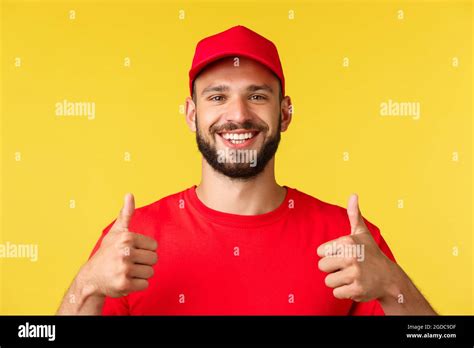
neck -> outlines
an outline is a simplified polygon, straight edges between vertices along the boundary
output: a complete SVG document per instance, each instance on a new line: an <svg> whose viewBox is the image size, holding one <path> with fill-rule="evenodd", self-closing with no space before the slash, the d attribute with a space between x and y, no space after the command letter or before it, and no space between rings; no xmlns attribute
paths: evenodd
<svg viewBox="0 0 474 348"><path fill-rule="evenodd" d="M209 165L205 159L202 160L202 177L201 182L196 189L196 193L199 199L207 206L212 209L222 212L240 215L255 215L267 213L277 208L283 201L286 195L286 189L276 183L274 172L274 157L261 173L255 177L247 180L238 180L232 179L216 171Z"/></svg>

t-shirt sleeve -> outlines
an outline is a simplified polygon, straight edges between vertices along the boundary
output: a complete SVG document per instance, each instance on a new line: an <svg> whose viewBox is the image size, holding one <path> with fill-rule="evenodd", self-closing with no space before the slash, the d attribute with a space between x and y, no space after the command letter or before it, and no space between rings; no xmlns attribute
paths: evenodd
<svg viewBox="0 0 474 348"><path fill-rule="evenodd" d="M369 315L377 315L381 316L385 315L382 307L376 299L371 301L363 302L354 302L348 315L360 316ZM378 227L374 225L368 221L364 218L366 224L374 239L382 251L391 261L396 262L395 258L388 245L382 236Z"/></svg>
<svg viewBox="0 0 474 348"><path fill-rule="evenodd" d="M128 303L128 296L125 296L117 298L113 298L106 296L102 310L102 315L130 315ZM104 237L109 231L113 225L115 221L114 219L103 231L99 239L93 249L89 257L89 259L94 255L99 248Z"/></svg>

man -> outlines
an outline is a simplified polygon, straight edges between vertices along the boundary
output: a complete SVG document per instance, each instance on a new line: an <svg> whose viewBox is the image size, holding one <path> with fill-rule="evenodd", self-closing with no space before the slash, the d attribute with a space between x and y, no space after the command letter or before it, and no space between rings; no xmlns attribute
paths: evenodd
<svg viewBox="0 0 474 348"><path fill-rule="evenodd" d="M189 76L191 98L186 99L186 122L196 136L198 147L203 156L201 184L135 210L133 195L127 194L118 218L105 228L88 261L80 270L63 300L57 314L178 315L200 314L223 315L362 315L403 314L436 314L396 262L377 227L361 217L357 194L350 197L347 210L324 202L291 188L278 185L275 180L274 163L281 132L287 131L291 120L291 98L285 95L285 81L277 50L272 42L243 26L237 26L202 40L198 43Z"/></svg>

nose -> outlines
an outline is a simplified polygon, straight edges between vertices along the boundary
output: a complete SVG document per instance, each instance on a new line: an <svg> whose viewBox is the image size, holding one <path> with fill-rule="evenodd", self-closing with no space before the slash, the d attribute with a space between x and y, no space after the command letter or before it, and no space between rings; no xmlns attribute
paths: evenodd
<svg viewBox="0 0 474 348"><path fill-rule="evenodd" d="M232 122L242 124L247 120L251 119L251 113L246 102L245 98L240 97L236 97L232 102L228 104L228 107L225 118L227 122Z"/></svg>

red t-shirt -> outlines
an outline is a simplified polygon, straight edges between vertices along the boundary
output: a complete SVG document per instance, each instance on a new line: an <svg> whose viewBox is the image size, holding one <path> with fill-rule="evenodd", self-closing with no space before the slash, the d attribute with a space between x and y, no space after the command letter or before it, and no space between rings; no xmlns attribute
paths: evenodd
<svg viewBox="0 0 474 348"><path fill-rule="evenodd" d="M164 198L152 204L136 209L129 227L130 231L153 237L158 243L158 261L154 266L154 276L149 279L149 286L146 290L132 293L119 299L106 297L102 315L385 315L377 300L361 303L334 298L331 289L323 282L327 274L318 269L317 247L323 243L351 233L346 209L322 201L291 188L287 188L287 194L282 204L271 212L259 215L248 216L225 213L213 210L206 206L197 198L194 186L186 190ZM365 220L368 227L379 247L391 260L396 261L376 226ZM104 230L91 255L99 248L102 239L112 226L113 222Z"/></svg>

